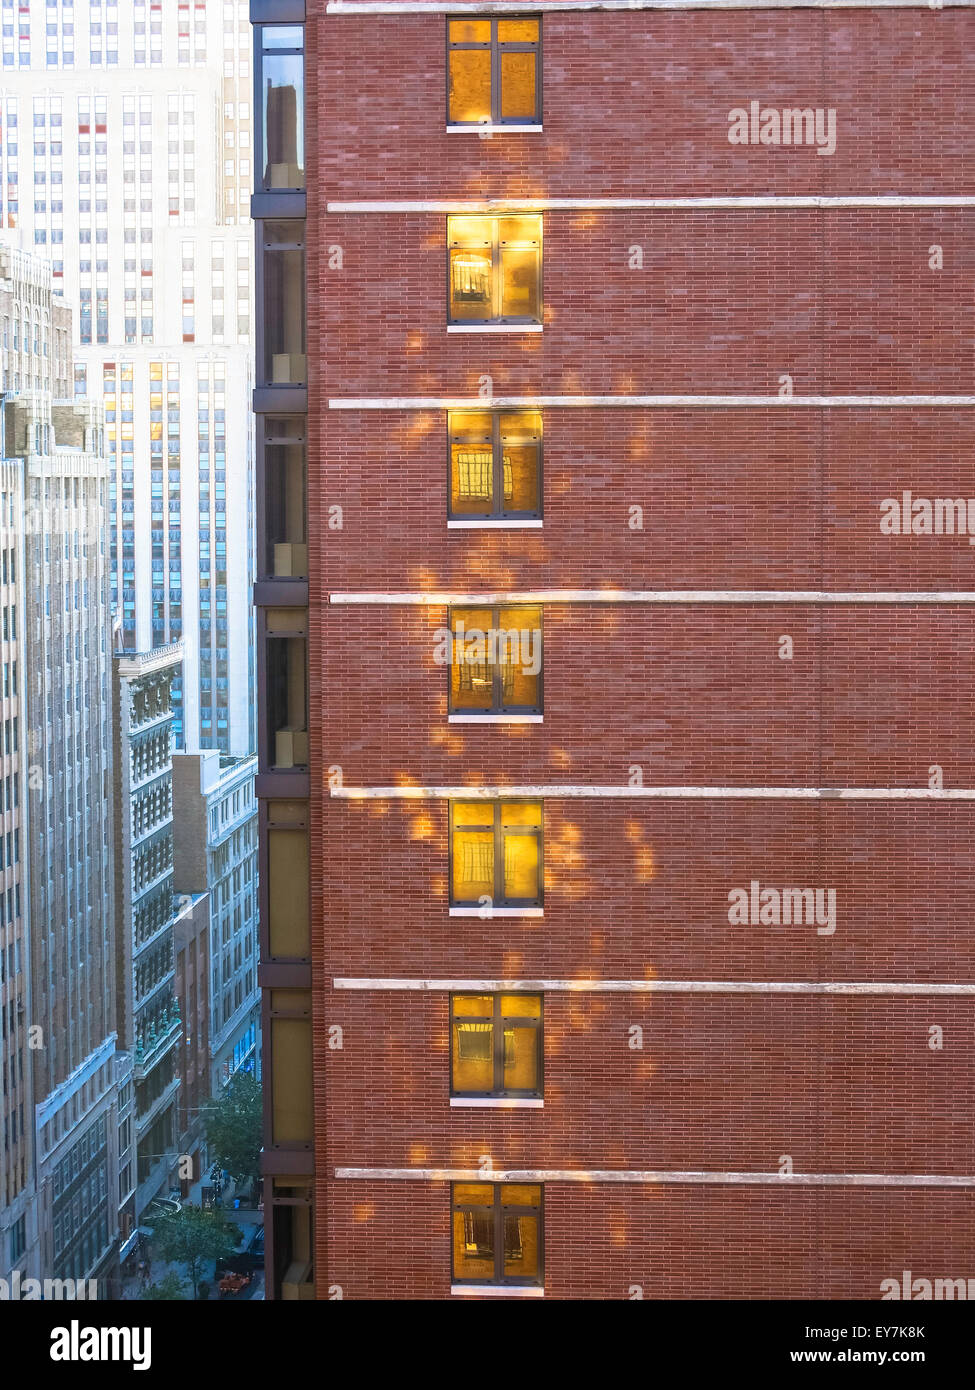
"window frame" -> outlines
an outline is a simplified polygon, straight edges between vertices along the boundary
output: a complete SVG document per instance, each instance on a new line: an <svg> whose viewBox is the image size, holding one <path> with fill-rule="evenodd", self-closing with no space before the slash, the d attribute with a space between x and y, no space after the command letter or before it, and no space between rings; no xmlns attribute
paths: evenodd
<svg viewBox="0 0 975 1390"><path fill-rule="evenodd" d="M264 56L300 56L302 63L302 101L298 106L296 114L306 161L304 118L304 100L306 96L307 66L305 59L305 21L268 20L254 25L254 72L253 79L254 113L251 154L253 162L253 184L255 193L304 193L307 186L307 168L303 167L303 184L285 189L272 188L266 180L266 150L264 72ZM301 47L286 46L265 48L264 31L272 28L301 28Z"/></svg>
<svg viewBox="0 0 975 1390"><path fill-rule="evenodd" d="M479 899L462 900L456 896L454 880L454 808L463 802L476 801L492 809L492 823L457 827L461 830L492 831L494 838L493 850L494 892L491 898L491 907L499 909L516 908L544 908L544 838L545 820L544 799L535 797L471 798L457 797L448 800L448 895L450 908L477 908L481 906ZM537 837L538 853L538 893L535 899L509 899L504 896L504 833L511 834L531 834ZM540 826L519 826L502 829L502 807L507 804L528 805L537 804L540 808Z"/></svg>
<svg viewBox="0 0 975 1390"><path fill-rule="evenodd" d="M450 1097L473 1098L544 1099L544 1020L545 1000L543 991L474 991L450 991L449 998L450 1058ZM456 1087L454 1076L454 1024L468 1018L476 1022L487 1016L473 1015L454 1018L454 999L479 997L488 993L492 997L493 1012L490 1020L493 1026L493 1088L488 1091L461 1090ZM504 1089L504 1017L518 1018L518 1026L534 1029L535 1033L536 1086L531 1089ZM539 1014L537 1020L525 1015L504 1015L502 1011L503 996L519 993L539 1001Z"/></svg>
<svg viewBox="0 0 975 1390"><path fill-rule="evenodd" d="M543 27L541 14L475 15L447 15L445 26L445 102L446 124L449 129L472 130L495 127L512 127L529 126L541 128L543 124L542 61ZM451 51L489 51L491 56L490 98L491 114L489 121L457 121L450 118ZM533 52L535 56L535 111L533 117L501 117L502 90L501 71L501 55L505 52ZM489 42L475 41L452 42L450 36L450 23L480 19L491 21L491 37ZM538 38L534 41L521 40L502 43L498 37L498 23L513 20L534 20L538 26Z"/></svg>
<svg viewBox="0 0 975 1390"><path fill-rule="evenodd" d="M453 700L453 673L456 662L451 661L446 668L448 715L460 715L473 719L502 715L542 715L544 711L543 679L544 675L544 607L540 604L450 604L447 610L447 628L451 635L450 649L453 654L454 615L463 611L469 612L479 608L490 609L492 617L491 628L500 631L501 621L501 611L538 609L539 613L538 631L541 644L541 662L539 672L535 678L537 699L533 705L504 704L502 665L498 664L492 666L489 659L485 664L492 676L492 702L488 708L482 709L459 705L455 706Z"/></svg>
<svg viewBox="0 0 975 1390"><path fill-rule="evenodd" d="M496 409L488 411L464 410L447 410L447 492L449 520L534 520L543 518L543 458L544 420L540 411ZM492 510L481 512L454 511L453 471L453 449L456 434L462 433L454 423L484 415L491 415L492 429L490 444L492 455ZM502 425L504 420L532 414L537 416L539 421L538 436L527 436L526 442L535 444L536 452L535 485L536 505L528 510L506 509L504 503L503 466L504 447ZM509 442L512 447L518 447L523 441L517 433Z"/></svg>
<svg viewBox="0 0 975 1390"><path fill-rule="evenodd" d="M544 1287L544 1183L512 1183L496 1182L479 1184L476 1180L463 1183L451 1182L450 1213L451 1284L469 1287ZM455 1265L454 1214L468 1211L491 1212L493 1220L494 1252L495 1273L492 1279L471 1279L458 1274ZM513 1215L522 1214L533 1216L537 1222L537 1273L529 1278L506 1276L504 1272L504 1213ZM501 1194L505 1186L530 1186L538 1189L538 1206L502 1205ZM459 1186L488 1185L493 1189L492 1207L479 1207L472 1203L461 1203L455 1195Z"/></svg>
<svg viewBox="0 0 975 1390"><path fill-rule="evenodd" d="M446 225L447 326L477 330L485 325L544 326L543 257L544 224L542 214L532 210L520 212L515 208L501 213L447 213ZM491 225L491 315L481 318L454 318L453 313L453 292L451 250L456 249L474 249L453 241L451 235L452 225L465 220L489 221ZM503 305L503 287L502 242L500 236L500 221L505 218L529 218L538 218L538 235L535 255L537 316L517 315L506 315L500 312Z"/></svg>

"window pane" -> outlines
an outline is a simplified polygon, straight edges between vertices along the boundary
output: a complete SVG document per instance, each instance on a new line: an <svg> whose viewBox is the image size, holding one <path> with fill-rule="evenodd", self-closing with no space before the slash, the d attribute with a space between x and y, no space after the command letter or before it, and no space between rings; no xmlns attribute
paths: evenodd
<svg viewBox="0 0 975 1390"><path fill-rule="evenodd" d="M507 119L521 118L534 121L536 114L536 100L535 83L536 57L533 52L515 52L501 53L501 117Z"/></svg>
<svg viewBox="0 0 975 1390"><path fill-rule="evenodd" d="M481 514L490 512L493 506L493 452L490 444L475 444L454 443L451 448L452 506L455 511Z"/></svg>
<svg viewBox="0 0 975 1390"><path fill-rule="evenodd" d="M467 43L471 42L490 43L491 39L491 19L484 20L466 19L455 19L449 21L449 39L451 43Z"/></svg>
<svg viewBox="0 0 975 1390"><path fill-rule="evenodd" d="M502 995L501 1004L501 1010L503 1018L521 1017L541 1019L541 996L537 995L517 993Z"/></svg>
<svg viewBox="0 0 975 1390"><path fill-rule="evenodd" d="M262 26L261 31L262 47L266 50L274 49L303 48L303 29L301 25L289 26L275 26Z"/></svg>
<svg viewBox="0 0 975 1390"><path fill-rule="evenodd" d="M489 252L492 244L493 234L493 220L487 217L462 214L450 216L448 220L448 241L451 246L478 248L484 248Z"/></svg>
<svg viewBox="0 0 975 1390"><path fill-rule="evenodd" d="M493 1185L489 1183L458 1183L453 1186L453 1205L482 1205L486 1207L492 1207L494 1199ZM538 1188L531 1189L537 1192Z"/></svg>
<svg viewBox="0 0 975 1390"><path fill-rule="evenodd" d="M457 442L486 443L490 444L492 437L493 415L489 412L449 412L449 431L451 440ZM508 417L514 421L539 417L514 416Z"/></svg>
<svg viewBox="0 0 975 1390"><path fill-rule="evenodd" d="M539 682L542 665L542 632L540 607L500 609L500 626L504 636L503 642L499 642L499 653L501 657L502 703L505 708L534 707L539 704Z"/></svg>
<svg viewBox="0 0 975 1390"><path fill-rule="evenodd" d="M501 316L538 319L538 252L532 248L515 248L502 246L501 252L502 293Z"/></svg>
<svg viewBox="0 0 975 1390"><path fill-rule="evenodd" d="M539 506L538 465L538 449L536 445L504 446L502 461L502 475L504 494L503 505L505 512L518 512L537 511Z"/></svg>
<svg viewBox="0 0 975 1390"><path fill-rule="evenodd" d="M541 235L541 217L537 214L506 215L497 219L499 238L502 245L535 246L540 245Z"/></svg>
<svg viewBox="0 0 975 1390"><path fill-rule="evenodd" d="M536 1027L523 1025L504 1028L504 1054L503 1085L504 1091L515 1090L529 1091L537 1089L537 1045L539 1034Z"/></svg>
<svg viewBox="0 0 975 1390"><path fill-rule="evenodd" d="M504 1229L504 1273L505 1277L529 1280L537 1278L539 1269L538 1254L538 1219L534 1215L505 1215L503 1219Z"/></svg>
<svg viewBox="0 0 975 1390"><path fill-rule="evenodd" d="M537 42L539 35L539 21L535 19L498 19L498 39L500 43L513 42Z"/></svg>
<svg viewBox="0 0 975 1390"><path fill-rule="evenodd" d="M454 636L451 672L451 702L453 707L460 709L490 709L493 702L494 670L489 659L489 631L492 626L492 609L451 609L451 629Z"/></svg>
<svg viewBox="0 0 975 1390"><path fill-rule="evenodd" d="M491 827L494 822L494 803L487 801L466 801L452 803L453 825L458 826L468 826Z"/></svg>
<svg viewBox="0 0 975 1390"><path fill-rule="evenodd" d="M455 830L453 840L453 892L456 899L463 902L475 902L482 896L494 897L494 837L491 831L486 832L464 829ZM524 881L524 875L518 881Z"/></svg>
<svg viewBox="0 0 975 1390"><path fill-rule="evenodd" d="M474 1279L491 1280L494 1276L494 1224L493 1213L470 1211L453 1212L454 1277L458 1279Z"/></svg>
<svg viewBox="0 0 975 1390"><path fill-rule="evenodd" d="M518 900L537 901L539 894L539 849L537 837L529 833L512 833L504 835L504 894L506 900Z"/></svg>
<svg viewBox="0 0 975 1390"><path fill-rule="evenodd" d="M463 248L452 248L450 252L451 314L455 320L483 320L493 316L492 290L492 261L490 252Z"/></svg>
<svg viewBox="0 0 975 1390"><path fill-rule="evenodd" d="M452 1011L455 1017L480 1017L489 1019L493 1017L494 999L492 995L458 995L453 997L452 1006ZM506 996L506 998L533 998L538 996Z"/></svg>
<svg viewBox="0 0 975 1390"><path fill-rule="evenodd" d="M523 802L512 801L502 803L502 826L514 826L518 825L540 827L542 823L542 804L538 801L529 801Z"/></svg>
<svg viewBox="0 0 975 1390"><path fill-rule="evenodd" d="M453 1026L453 1086L455 1091L486 1093L494 1090L494 1027L492 1021L480 1020L455 1020Z"/></svg>
<svg viewBox="0 0 975 1390"><path fill-rule="evenodd" d="M303 113L303 56L279 54L265 56L263 60L263 106L265 167L264 186L271 189L304 188Z"/></svg>
<svg viewBox="0 0 975 1390"><path fill-rule="evenodd" d="M454 122L490 121L491 116L491 49L456 49L449 52L449 121Z"/></svg>

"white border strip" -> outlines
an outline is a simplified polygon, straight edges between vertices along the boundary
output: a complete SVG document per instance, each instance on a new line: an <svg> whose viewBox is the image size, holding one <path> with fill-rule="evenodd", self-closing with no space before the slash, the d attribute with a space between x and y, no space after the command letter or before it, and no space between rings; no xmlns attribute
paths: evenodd
<svg viewBox="0 0 975 1390"><path fill-rule="evenodd" d="M944 1187L969 1189L975 1187L975 1176L963 1175L828 1173L803 1173L707 1171L546 1169L536 1170L490 1170L451 1168L391 1168L335 1167L335 1179L422 1181L539 1183L564 1182L652 1184L810 1186Z"/></svg>
<svg viewBox="0 0 975 1390"><path fill-rule="evenodd" d="M641 798L664 799L897 800L912 801L975 800L975 789L932 789L927 787L883 788L757 787L703 787L681 786L662 787L571 784L540 784L519 786L425 786L411 785L355 787L330 787L330 797L354 800L438 799L491 800L502 798L585 798L618 799Z"/></svg>
<svg viewBox="0 0 975 1390"><path fill-rule="evenodd" d="M859 209L962 208L975 206L975 195L955 194L904 195L890 194L884 195L729 195L693 197L627 198L612 197L592 198L575 197L522 199L506 198L466 200L456 199L414 199L336 201L325 204L328 214L366 213L392 214L407 213L476 213L568 211L661 210L722 210Z"/></svg>
<svg viewBox="0 0 975 1390"><path fill-rule="evenodd" d="M412 15L428 13L437 14L471 14L609 11L766 10L796 9L807 10L857 9L931 9L930 0L567 0L480 0L462 0L454 4L438 0L364 0L362 4L350 0L329 0L325 14L340 16L363 14ZM975 0L939 0L938 8L971 8Z"/></svg>
<svg viewBox="0 0 975 1390"><path fill-rule="evenodd" d="M697 981L564 979L544 980L364 978L340 977L332 980L333 989L362 991L411 991L479 993L494 992L619 993L769 994L867 996L975 996L975 984L910 982L724 981Z"/></svg>
<svg viewBox="0 0 975 1390"><path fill-rule="evenodd" d="M831 604L966 604L975 602L975 591L917 591L725 590L674 590L557 589L543 590L479 592L445 591L421 592L333 591L328 594L329 603L335 605L414 605L440 607L459 604L479 605L503 603L561 604L636 603L666 604L723 603L761 604L798 603Z"/></svg>
<svg viewBox="0 0 975 1390"><path fill-rule="evenodd" d="M615 395L469 397L363 397L329 398L327 404L329 410L394 410L415 411L516 409L685 408L866 408L961 408L975 406L975 395L842 395L830 396L672 395Z"/></svg>

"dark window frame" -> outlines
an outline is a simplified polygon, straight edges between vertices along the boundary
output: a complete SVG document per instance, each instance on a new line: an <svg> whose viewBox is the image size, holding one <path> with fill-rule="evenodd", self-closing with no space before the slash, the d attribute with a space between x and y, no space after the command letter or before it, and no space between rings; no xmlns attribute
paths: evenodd
<svg viewBox="0 0 975 1390"><path fill-rule="evenodd" d="M544 423L540 412L508 410L492 410L488 412L459 410L447 412L447 480L448 520L514 519L534 520L543 518L543 453ZM459 440L456 436L463 433L462 422L487 413L491 415L492 431L490 440L483 438L484 445L490 444L492 452L492 509L480 513L454 510L453 473L453 445L457 442L474 444L474 440ZM526 414L535 414L539 416L540 428L537 436L517 432L507 441L512 448L533 443L536 450L536 506L527 510L505 508L503 474L504 448L503 422Z"/></svg>
<svg viewBox="0 0 975 1390"><path fill-rule="evenodd" d="M505 704L503 685L503 668L499 663L492 666L489 659L486 663L492 679L492 702L489 708L479 709L466 706L455 706L453 702L453 662L447 666L447 692L448 714L461 714L472 719L497 715L541 715L544 711L543 677L544 673L544 644L543 607L539 604L490 604L476 605L449 605L447 613L447 627L453 637L455 615L461 612L469 612L476 608L491 609L491 628L501 629L501 609L509 610L536 608L540 610L538 629L542 652L541 666L536 679L537 701L532 705Z"/></svg>
<svg viewBox="0 0 975 1390"><path fill-rule="evenodd" d="M449 998L450 1054L450 1093L451 1097L542 1099L544 1094L544 994L536 991L492 991L480 992L490 994L493 1002L493 1011L490 1019L485 1015L466 1015L454 1018L454 999L479 997L478 992L465 991L451 991ZM454 1079L454 1025L465 1022L490 1021L493 1026L493 1064L494 1072L492 1089L487 1091L474 1091L457 1089ZM536 1086L531 1089L504 1088L504 1021L510 1017L518 1027L533 1028L535 1032L536 1070ZM503 996L519 993L539 1001L539 1015L537 1019L522 1015L505 1015L502 1011Z"/></svg>
<svg viewBox="0 0 975 1390"><path fill-rule="evenodd" d="M543 241L544 225L542 215L532 210L525 212L511 209L502 213L448 214L446 226L446 263L448 324L476 328L485 324L544 325L543 264ZM481 318L455 318L452 313L453 295L451 253L452 249L475 250L472 245L451 240L451 225L465 220L489 220L492 228L491 251L491 314ZM538 236L533 248L535 252L536 295L538 310L537 316L503 314L503 273L502 254L501 223L503 218L534 217L538 219Z"/></svg>
<svg viewBox="0 0 975 1390"><path fill-rule="evenodd" d="M476 1181L451 1184L451 1220L450 1237L451 1259L451 1283L479 1286L544 1287L544 1183L520 1183L515 1185L536 1187L539 1193L538 1206L514 1205L502 1206L501 1195L503 1188L513 1184L499 1183L486 1183L493 1188L493 1201L490 1207L459 1201L456 1196L457 1187L475 1185ZM493 1236L495 1273L492 1279L470 1279L457 1274L454 1260L455 1252L453 1215L458 1212L463 1213L474 1212L484 1214L490 1213L493 1220ZM535 1217L537 1224L537 1273L528 1278L504 1275L504 1214L515 1216L520 1214Z"/></svg>
<svg viewBox="0 0 975 1390"><path fill-rule="evenodd" d="M491 908L544 908L544 800L536 797L503 797L480 800L482 806L492 808L492 819L483 823L458 827L461 831L492 831L494 836L493 856L494 890L491 900ZM504 894L504 835L530 834L536 837L538 849L538 893L536 899L507 899ZM448 868L449 906L469 908L482 906L478 899L461 899L456 896L454 881L454 807L459 804L476 798L455 797L448 801ZM508 804L538 804L541 809L539 826L513 826L502 829L502 807Z"/></svg>
<svg viewBox="0 0 975 1390"><path fill-rule="evenodd" d="M258 220L255 224L257 253L255 280L256 329L255 338L255 384L258 389L282 390L291 387L307 388L308 364L308 309L307 294L308 254L305 219L296 218L271 217ZM303 284L301 336L305 361L305 382L276 383L272 381L268 348L268 331L271 320L282 315L284 306L278 295L274 295L273 304L269 304L270 292L267 274L267 257L292 251L301 251ZM269 228L284 227L289 228L290 240L281 242L269 240ZM284 415L299 413L282 407L265 413Z"/></svg>
<svg viewBox="0 0 975 1390"><path fill-rule="evenodd" d="M273 188L266 182L265 156L266 152L264 96L264 59L266 55L281 56L300 56L302 60L302 96L307 73L305 58L305 30L303 21L295 22L283 20L265 22L254 26L253 122L252 145L254 190L258 193L304 192L307 185L307 168L303 169L304 183L288 190ZM280 47L264 48L264 30L270 28L301 28L302 38L301 47ZM296 116L304 138L304 101Z"/></svg>
<svg viewBox="0 0 975 1390"><path fill-rule="evenodd" d="M491 50L491 126L543 126L542 76L543 72L542 51L543 35L542 14L515 14L495 16L478 14L446 16L445 33L446 52L445 71L445 101L446 123L449 128L476 130L485 126L483 121L452 121L450 114L450 56L452 51L477 50ZM503 52L533 52L535 56L535 112L533 117L501 117L502 88L501 57ZM450 24L466 20L489 20L491 24L491 38L489 42L480 41L452 42L450 36ZM534 41L501 42L498 37L498 23L506 20L534 20L538 25L538 38Z"/></svg>

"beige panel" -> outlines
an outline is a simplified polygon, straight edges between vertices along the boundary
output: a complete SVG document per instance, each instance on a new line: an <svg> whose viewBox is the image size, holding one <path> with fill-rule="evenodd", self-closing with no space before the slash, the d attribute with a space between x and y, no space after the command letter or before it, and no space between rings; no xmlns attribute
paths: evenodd
<svg viewBox="0 0 975 1390"><path fill-rule="evenodd" d="M306 830L268 829L269 927L270 958L305 959L310 957L309 897L309 838Z"/></svg>

